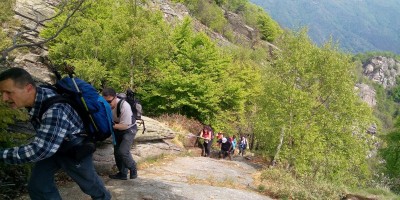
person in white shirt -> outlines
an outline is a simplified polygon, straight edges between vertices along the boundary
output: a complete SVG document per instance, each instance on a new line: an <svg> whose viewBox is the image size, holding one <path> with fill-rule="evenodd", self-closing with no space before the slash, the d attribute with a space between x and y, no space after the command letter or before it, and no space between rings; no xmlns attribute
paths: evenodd
<svg viewBox="0 0 400 200"><path fill-rule="evenodd" d="M128 168L130 172L130 179L134 179L137 178L137 171L136 162L134 161L130 151L132 145L137 132L137 127L135 118L133 115L130 104L123 100L118 98L116 93L114 89L110 88L105 88L102 92L103 96L110 105L112 109L114 125L113 125L116 143L114 147L114 155L116 164L119 171L118 173L108 176L113 179L127 180ZM118 109L121 113L116 114Z"/></svg>

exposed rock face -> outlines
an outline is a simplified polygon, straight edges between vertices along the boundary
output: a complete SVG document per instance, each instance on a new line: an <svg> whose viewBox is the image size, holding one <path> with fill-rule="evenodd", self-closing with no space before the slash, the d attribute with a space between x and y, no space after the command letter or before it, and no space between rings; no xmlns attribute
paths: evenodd
<svg viewBox="0 0 400 200"><path fill-rule="evenodd" d="M146 131L142 134L143 125L138 125L138 131L135 138L135 146L131 149L131 153L135 161L140 161L147 158L152 157L158 156L164 154L172 154L181 152L181 148L172 143L171 140L175 137L176 133L172 130L163 124L157 121L147 117L142 116L146 127ZM115 163L114 159L113 148L112 142L110 138L99 146L94 154L93 158L97 171L103 173L110 173L113 171Z"/></svg>
<svg viewBox="0 0 400 200"><path fill-rule="evenodd" d="M238 43L242 45L253 46L257 41L261 40L258 37L258 31L250 26L246 25L241 16L229 11L222 11L225 12L225 17L228 21L230 27L233 31L234 36L234 40ZM150 4L150 8L162 11L164 15L164 19L168 21L169 23L174 24L183 20L185 16L190 15L189 11L183 4L179 3L172 3L168 0L152 0ZM195 30L200 32L204 32L217 42L221 46L229 46L233 44L229 41L221 34L213 31L208 27L203 24L199 21L193 18L193 22Z"/></svg>
<svg viewBox="0 0 400 200"><path fill-rule="evenodd" d="M143 116L142 117L142 118L145 122L146 131L142 134L143 130L143 125L138 125L138 132L135 138L135 140L139 142L148 141L160 140L167 139L172 139L175 137L176 133L168 127L165 125L153 119Z"/></svg>
<svg viewBox="0 0 400 200"><path fill-rule="evenodd" d="M184 5L180 3L172 4L167 0L153 0L149 2L149 5L150 9L160 10L164 15L164 19L170 23L175 24L175 23L183 20L185 16L189 16L189 10Z"/></svg>
<svg viewBox="0 0 400 200"><path fill-rule="evenodd" d="M151 141L143 142L138 142L135 137L135 143L131 149L131 153L135 161L139 162L148 158L156 157L162 155L167 155L179 153L183 150L181 148L175 145L169 140ZM116 169L113 150L113 146L110 139L98 147L93 156L94 163L97 171L100 173L108 174L115 173ZM137 136L142 133L138 132Z"/></svg>
<svg viewBox="0 0 400 200"><path fill-rule="evenodd" d="M365 63L363 67L364 71L364 75L368 77L370 79L380 84L385 88L389 88L395 86L396 84L396 77L399 75L400 71L400 62L397 61L392 58L382 57L384 56L379 56L371 59L369 62Z"/></svg>
<svg viewBox="0 0 400 200"><path fill-rule="evenodd" d="M14 30L6 29L11 35L24 32L20 37L27 43L32 43L40 41L39 35L39 31L43 28L44 24L37 22L48 18L54 15L54 5L58 4L58 0L16 0L15 8L14 9L16 14L14 17L21 22L20 27L13 27ZM14 59L12 65L14 67L21 67L25 69L33 75L38 81L43 82L53 82L54 80L53 76L47 66L43 64L43 62L47 56L48 53L46 48L43 45L38 47L31 47L28 53L17 53L17 49L13 53ZM34 30L28 32L27 30Z"/></svg>
<svg viewBox="0 0 400 200"><path fill-rule="evenodd" d="M55 14L53 5L56 3L52 1L42 0L17 0L14 11L17 15L13 16L21 22L21 26L19 31L30 29L28 30L36 30L34 31L23 34L22 38L28 41L36 42L39 41L38 35L41 29L43 28L44 24L37 22L47 19L51 16Z"/></svg>
<svg viewBox="0 0 400 200"><path fill-rule="evenodd" d="M241 16L237 14L232 12L226 11L225 16L229 23L235 35L235 40L239 43L243 45L249 44L252 45L258 40L259 40L259 32L255 29L247 25L244 22Z"/></svg>
<svg viewBox="0 0 400 200"><path fill-rule="evenodd" d="M374 107L375 106L377 102L376 101L376 93L374 89L370 86L365 84L356 84L356 89L358 90L360 98L367 103L370 107Z"/></svg>

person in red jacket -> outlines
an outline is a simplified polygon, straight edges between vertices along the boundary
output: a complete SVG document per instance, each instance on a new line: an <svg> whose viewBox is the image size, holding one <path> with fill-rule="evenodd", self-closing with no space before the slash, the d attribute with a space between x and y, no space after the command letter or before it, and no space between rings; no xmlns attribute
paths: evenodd
<svg viewBox="0 0 400 200"><path fill-rule="evenodd" d="M204 126L202 131L201 132L199 137L203 139L204 139L203 146L204 153L202 153L202 156L209 157L210 155L211 148L212 142L213 131L210 126Z"/></svg>

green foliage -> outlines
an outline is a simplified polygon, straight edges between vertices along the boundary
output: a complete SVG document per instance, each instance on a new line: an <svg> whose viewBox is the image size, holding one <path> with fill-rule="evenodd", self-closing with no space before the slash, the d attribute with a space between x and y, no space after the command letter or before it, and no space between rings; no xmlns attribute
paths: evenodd
<svg viewBox="0 0 400 200"><path fill-rule="evenodd" d="M385 140L385 145L384 147L380 149L380 154L385 161L384 167L384 173L392 180L391 189L397 193L400 193L400 188L398 184L399 180L400 172L399 166L400 162L400 130L399 132L400 122L397 118L396 129L384 136L383 137L384 142Z"/></svg>
<svg viewBox="0 0 400 200"><path fill-rule="evenodd" d="M13 199L20 193L26 191L26 184L30 171L31 165L28 164L19 166L10 166L0 162L0 192L2 199ZM21 144L26 143L27 138L32 136L18 133L8 133L7 128L10 124L14 124L16 120L24 121L28 119L26 112L19 110L12 109L8 107L0 101L0 111L1 115L0 122L0 149L2 149L16 146Z"/></svg>
<svg viewBox="0 0 400 200"><path fill-rule="evenodd" d="M263 49L249 49L238 47L220 48L204 33L194 32L190 18L172 28L166 25L160 13L147 11L139 7L135 15L131 3L124 1L101 0L96 2L88 1L85 5L85 12L77 15L73 22L49 47L51 57L54 63L59 64L66 62L74 65L79 76L91 82L97 87L111 86L119 90L131 87L138 93L147 115L152 116L177 113L212 125L217 131L222 130L230 134L255 132L258 148L264 151L266 155L275 155L281 134L284 140L278 159L279 164L289 166L298 177L305 176L337 182L363 185L371 176L364 157L367 151L370 138L362 133L371 122L371 110L360 101L354 92L353 64L348 56L337 52L337 47L330 42L320 49L311 43L306 33L279 35L271 36L268 40L275 40L282 51L275 51L273 59L268 56L268 52ZM268 16L258 15L248 15L250 19L260 17L258 23L264 23L265 34L273 33ZM218 8L214 3L194 1L185 1L194 10L210 6ZM53 33L56 29L50 25L44 35ZM237 1L239 6L244 4L243 13L249 12L243 1ZM266 59L274 60L269 64Z"/></svg>
<svg viewBox="0 0 400 200"><path fill-rule="evenodd" d="M263 171L261 175L261 180L269 185L264 189L269 192L267 194L274 197L278 199L300 199L309 200L313 199L317 200L322 199L337 199L345 193L344 187L324 181L312 179L311 177L307 178L297 178L292 175L286 171L282 169L278 168L272 168Z"/></svg>
<svg viewBox="0 0 400 200"><path fill-rule="evenodd" d="M236 13L244 17L246 23L251 26L259 29L261 34L261 39L271 42L275 40L278 36L282 34L282 31L278 24L266 13L264 12L262 8L251 3L247 0L220 0L212 1L190 0L183 1L193 15L204 24L213 30L217 32L221 33L231 41L233 37L228 22L225 18L223 9L225 9Z"/></svg>
<svg viewBox="0 0 400 200"><path fill-rule="evenodd" d="M152 108L157 108L159 112L169 112L180 113L191 117L195 117L203 122L210 123L225 110L242 110L244 98L238 89L244 85L239 79L238 82L235 72L230 70L233 66L229 57L225 57L221 51L216 46L205 34L201 33L197 34L192 31L191 22L187 19L182 25L176 28L172 36L174 45L176 50L172 58L166 66L159 70L160 74L163 79L158 80L158 84L153 90L153 94L158 96L157 101L150 101Z"/></svg>
<svg viewBox="0 0 400 200"><path fill-rule="evenodd" d="M281 136L284 139L279 156L280 163L292 167L294 172L298 176L308 176L326 179L330 181L351 184L362 184L371 177L365 158L370 140L365 133L366 129L372 122L371 110L356 96L353 89L354 81L350 73L353 65L349 57L341 53L330 43L321 48L316 47L308 38L305 31L295 34L287 33L278 44L282 50L275 55L277 59L272 62L270 67L266 69L264 80L266 85L259 120L256 125L256 135L260 143L260 148L266 149L268 155L275 155Z"/></svg>
<svg viewBox="0 0 400 200"><path fill-rule="evenodd" d="M227 0L224 6L229 10L236 13L242 13L246 8L246 7L249 3L249 1L247 0Z"/></svg>
<svg viewBox="0 0 400 200"><path fill-rule="evenodd" d="M354 91L354 65L349 56L338 52L335 44L329 42L320 48L313 44L307 36L306 32L282 34L280 27L259 7L252 5L246 0L201 1L197 0L178 0L174 2L184 2L195 16L215 31L228 33L227 22L220 7L233 11L244 16L248 24L259 28L263 38L268 41L274 41L280 50L274 51L272 58L265 49L250 49L234 46L221 48L204 33L194 32L190 17L173 27L165 23L161 13L146 10L133 4L133 1L111 0L85 1L84 9L73 18L70 25L49 45L49 55L53 63L60 66L65 63L75 66L77 75L90 82L99 89L109 85L120 91L129 87L136 91L148 116L158 116L166 114L176 114L192 118L213 126L216 131L222 130L229 135L255 133L257 148L265 155L275 157L279 166L284 166L293 176L278 177L290 184L299 185L296 180L309 180L304 183L305 187L315 188L313 191L294 191L286 190L284 197L295 197L301 199L312 199L319 195L314 191L321 191L329 199L336 195L337 190L322 184L318 187L307 182L312 179L323 182L341 183L359 186L364 185L371 176L365 157L372 139L363 132L373 122L371 110L359 100ZM4 132L5 127L21 114L13 112L4 106L0 106L2 117L0 124L0 140L2 147L12 146L23 137L17 134L10 137ZM382 88L377 88L378 106L379 113L375 113L387 128L392 127L391 116L398 111L393 104L386 101L387 95ZM387 151L383 155L388 159L391 166L387 168L395 176L398 170L393 167L397 165L396 155L397 146L396 137L389 140ZM62 16L53 21L42 33L44 37L53 35L66 16ZM278 155L277 150L281 136L284 140ZM4 36L0 35L1 45L6 46ZM363 56L357 56L354 61L363 61ZM393 97L397 99L398 91L393 89Z"/></svg>
<svg viewBox="0 0 400 200"><path fill-rule="evenodd" d="M15 0L4 0L0 1L0 24L5 23L3 22L9 21L14 14L13 8L15 3Z"/></svg>
<svg viewBox="0 0 400 200"><path fill-rule="evenodd" d="M0 1L0 24L4 24L2 25L4 26L0 27L0 50L2 50L10 46L11 46L11 40L4 31L3 27L6 26L10 26L5 24L8 23L12 23L10 22L14 13L13 10L13 5L15 4L15 0L3 0L5 1Z"/></svg>
<svg viewBox="0 0 400 200"><path fill-rule="evenodd" d="M173 29L167 26L159 13L138 9L137 16L133 15L128 3L124 1L118 2L107 0L102 0L95 3L90 1L85 4L85 13L79 13L68 28L49 46L50 56L53 62L59 65L66 62L75 66L77 74L84 79L89 81L98 88L106 86L111 86L119 90L131 87L138 93L147 115L158 115L168 113L178 113L189 117L193 117L205 123L214 124L216 128L228 127L233 131L235 126L229 124L243 119L245 105L252 100L248 100L248 96L254 96L251 91L258 85L252 82L261 79L257 72L257 65L252 59L253 53L246 53L248 57L246 61L234 57L235 51L222 51L205 33L195 33L192 29L191 19L187 19ZM51 35L56 29L52 26L44 31L43 35ZM61 23L55 20L54 25Z"/></svg>
<svg viewBox="0 0 400 200"><path fill-rule="evenodd" d="M400 59L400 55L398 55L392 52L388 51L368 51L370 52L359 53L355 55L354 56L353 60L358 60L362 62L360 63L365 63L369 61L370 59L374 57L381 56L390 58L394 58L394 59L399 61Z"/></svg>
<svg viewBox="0 0 400 200"><path fill-rule="evenodd" d="M395 86L397 87L392 88L390 92L391 95L390 95L392 98L394 102L399 103L400 103L400 86Z"/></svg>
<svg viewBox="0 0 400 200"><path fill-rule="evenodd" d="M278 23L274 20L260 7L253 4L247 3L242 11L246 24L249 24L250 26L257 27L260 31L261 35L261 39L271 42L273 41L283 33L283 32Z"/></svg>
<svg viewBox="0 0 400 200"><path fill-rule="evenodd" d="M11 44L11 40L3 30L4 29L0 28L0 50L4 49L10 46Z"/></svg>
<svg viewBox="0 0 400 200"><path fill-rule="evenodd" d="M373 83L374 88L376 93L376 100L377 104L374 108L374 116L375 116L380 120L382 127L382 133L386 133L391 130L394 126L394 124L393 119L394 119L398 116L399 110L399 105L394 102L393 103L393 98L396 99L396 88L393 88L392 93L392 98L381 84Z"/></svg>
<svg viewBox="0 0 400 200"><path fill-rule="evenodd" d="M264 14L259 16L257 22L261 35L262 33L261 39L271 42L275 40L281 33L282 32L278 24L274 21L268 15Z"/></svg>
<svg viewBox="0 0 400 200"><path fill-rule="evenodd" d="M217 32L222 33L227 27L228 23L224 16L224 12L223 11L217 4L218 1L214 2L199 0L185 0L185 4L186 4L193 15L205 25ZM222 0L219 4L223 4Z"/></svg>
<svg viewBox="0 0 400 200"><path fill-rule="evenodd" d="M165 40L164 33L168 33L168 29L163 23L160 13L153 13L138 8L136 18L133 13L132 6L129 2L122 1L120 2L103 0L94 2L88 1L86 7L85 13L76 16L69 28L65 29L55 41L51 45L50 52L50 56L54 63L59 64L66 62L76 67L79 76L86 80L90 80L97 88L101 88L106 85L115 87L117 89L124 89L128 87L132 87L140 92L141 90L140 86L150 77L156 74L153 70L153 63L163 59L169 48L168 44L163 42L169 40ZM43 33L44 36L53 34L57 30L53 27L45 30ZM91 70L86 66L92 66ZM54 25L60 22L55 21Z"/></svg>
<svg viewBox="0 0 400 200"><path fill-rule="evenodd" d="M0 102L0 113L2 113L2 116L0 122L0 148L5 148L10 147L23 143L27 136L22 134L16 134L18 133L12 134L8 133L7 128L10 124L14 124L17 120L21 121L25 121L29 118L28 117L27 113L22 110L18 110L12 109L6 106L4 103Z"/></svg>
<svg viewBox="0 0 400 200"><path fill-rule="evenodd" d="M217 5L220 6L224 5L227 1L228 0L214 0Z"/></svg>

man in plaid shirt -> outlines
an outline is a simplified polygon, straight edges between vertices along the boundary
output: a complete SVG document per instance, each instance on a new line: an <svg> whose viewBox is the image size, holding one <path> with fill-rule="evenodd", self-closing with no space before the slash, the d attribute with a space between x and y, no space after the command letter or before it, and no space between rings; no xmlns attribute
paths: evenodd
<svg viewBox="0 0 400 200"><path fill-rule="evenodd" d="M75 110L68 103L56 103L43 113L42 117L38 116L44 100L56 95L56 93L50 89L35 86L35 82L29 73L23 69L19 68L12 68L5 71L0 74L0 92L2 95L2 100L12 108L20 108L24 107L28 109L32 124L36 132L35 138L28 144L18 147L0 150L0 162L12 164L17 164L31 162L35 163L28 185L28 189L31 199L62 199L56 187L54 176L55 172L62 169L78 184L82 191L89 195L94 199L111 199L111 196L105 187L103 182L97 174L94 167L91 153L78 160L67 152L82 144L83 138L77 135L84 131L84 127L81 119Z"/></svg>

